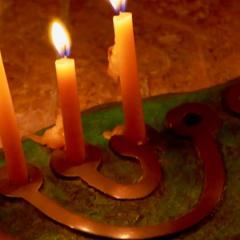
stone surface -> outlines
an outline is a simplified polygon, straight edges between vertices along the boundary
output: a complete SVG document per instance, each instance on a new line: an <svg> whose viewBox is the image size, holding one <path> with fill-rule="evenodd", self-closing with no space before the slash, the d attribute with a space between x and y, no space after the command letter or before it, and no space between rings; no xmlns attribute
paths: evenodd
<svg viewBox="0 0 240 240"><path fill-rule="evenodd" d="M113 11L107 1L97 0L44 0L38 1L0 0L0 45L17 113L17 117L22 130L25 134L37 130L54 122L57 106L57 95L54 62L56 55L50 41L48 32L49 24L56 16L62 19L66 22L72 38L72 47L71 56L76 59L77 72L80 100L82 109L108 102L120 100L119 84L107 74L107 50L114 42L112 22ZM143 96L156 95L162 93L190 91L210 86L226 81L239 75L240 53L239 15L240 11L240 4L238 0L160 0L128 0L128 10L133 12L139 69L139 75L141 83Z"/></svg>

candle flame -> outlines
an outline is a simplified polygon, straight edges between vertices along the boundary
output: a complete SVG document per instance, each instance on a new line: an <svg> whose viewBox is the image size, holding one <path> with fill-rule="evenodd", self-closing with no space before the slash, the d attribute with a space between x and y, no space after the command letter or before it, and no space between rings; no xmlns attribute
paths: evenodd
<svg viewBox="0 0 240 240"><path fill-rule="evenodd" d="M113 8L117 13L125 11L126 9L127 0L109 0Z"/></svg>
<svg viewBox="0 0 240 240"><path fill-rule="evenodd" d="M51 35L52 41L56 49L60 56L65 57L65 56L69 56L70 52L70 43L71 45L70 37L67 31L63 25L60 21L54 21L51 25Z"/></svg>

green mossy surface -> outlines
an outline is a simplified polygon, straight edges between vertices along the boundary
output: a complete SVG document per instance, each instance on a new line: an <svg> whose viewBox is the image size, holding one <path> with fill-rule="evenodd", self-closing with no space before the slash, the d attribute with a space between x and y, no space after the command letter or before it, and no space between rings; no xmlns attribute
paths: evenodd
<svg viewBox="0 0 240 240"><path fill-rule="evenodd" d="M80 180L65 180L54 175L49 167L51 152L48 148L39 145L29 140L24 141L24 147L28 162L37 166L43 171L45 180L41 192L54 199L71 211L87 216L98 221L125 226L140 226L156 224L181 216L192 208L197 202L202 190L203 180L202 162L198 158L190 141L175 137L165 132L167 150L159 155L159 159L164 175L164 181L152 195L144 199L128 201L115 200L100 193L89 187ZM220 110L220 115L224 122L218 136L218 143L224 159L227 173L227 182L223 200L216 210L200 224L187 231L165 239L177 240L181 239L186 240L232 240L240 239L240 127L240 120L226 113L221 106L221 91L223 87L219 87L198 92L179 95L170 95L155 97L144 101L144 107L145 119L148 124L160 131L164 131L164 119L167 112L179 104L186 102L205 102ZM101 239L97 237L91 236L64 227L47 218L43 214L21 199L8 199L0 196L0 228L5 231L24 240L64 240ZM108 148L107 141L101 136L104 130L111 129L122 122L122 115L119 103L89 110L83 114L83 123L87 142L100 146L104 151L104 159L101 169L102 173L121 182L135 182L141 174L141 170L137 162L117 157ZM3 155L1 155L0 164L4 164Z"/></svg>

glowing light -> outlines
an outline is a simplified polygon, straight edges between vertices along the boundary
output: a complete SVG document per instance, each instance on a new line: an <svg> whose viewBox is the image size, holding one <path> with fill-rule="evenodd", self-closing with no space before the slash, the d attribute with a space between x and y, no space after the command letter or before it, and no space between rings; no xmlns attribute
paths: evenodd
<svg viewBox="0 0 240 240"><path fill-rule="evenodd" d="M70 37L67 31L63 25L63 24L58 21L54 21L51 25L51 35L52 41L56 49L60 56L69 56L70 52L70 46L71 44Z"/></svg>
<svg viewBox="0 0 240 240"><path fill-rule="evenodd" d="M109 0L114 10L118 13L122 11L125 11L126 7L127 0Z"/></svg>

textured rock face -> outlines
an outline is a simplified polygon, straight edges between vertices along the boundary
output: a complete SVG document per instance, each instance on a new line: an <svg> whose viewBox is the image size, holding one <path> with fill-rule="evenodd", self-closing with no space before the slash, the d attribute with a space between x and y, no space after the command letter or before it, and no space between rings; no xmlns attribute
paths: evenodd
<svg viewBox="0 0 240 240"><path fill-rule="evenodd" d="M108 102L120 100L118 81L113 80L107 73L107 50L114 42L112 22L113 11L107 1L97 0L58 0L25 1L17 0L0 0L0 47L2 52L19 122L24 133L37 130L54 122L57 105L57 94L54 64L56 56L48 35L49 22L55 17L61 17L66 23L72 38L72 47L71 56L76 59L79 93L82 109ZM236 0L223 1L217 0L206 1L200 0L137 0L128 0L128 9L133 12L139 68L139 75L142 87L142 92L145 97L162 93L188 91L199 89L220 83L240 75L240 46L239 21L240 3Z"/></svg>

